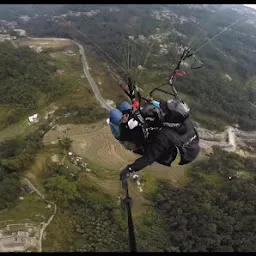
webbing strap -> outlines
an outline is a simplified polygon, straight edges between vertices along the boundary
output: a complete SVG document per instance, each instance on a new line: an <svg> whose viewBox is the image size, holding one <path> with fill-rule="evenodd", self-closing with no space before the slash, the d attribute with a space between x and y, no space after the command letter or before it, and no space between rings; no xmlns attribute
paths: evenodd
<svg viewBox="0 0 256 256"><path fill-rule="evenodd" d="M162 122L162 125L168 127L173 128L174 127L178 127L182 125L180 123L176 123Z"/></svg>

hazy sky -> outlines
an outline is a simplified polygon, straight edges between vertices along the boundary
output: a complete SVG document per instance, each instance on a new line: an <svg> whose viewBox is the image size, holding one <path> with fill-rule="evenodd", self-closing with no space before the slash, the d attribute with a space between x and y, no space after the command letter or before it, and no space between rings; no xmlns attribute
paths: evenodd
<svg viewBox="0 0 256 256"><path fill-rule="evenodd" d="M256 4L244 4L245 6L250 7L256 9Z"/></svg>

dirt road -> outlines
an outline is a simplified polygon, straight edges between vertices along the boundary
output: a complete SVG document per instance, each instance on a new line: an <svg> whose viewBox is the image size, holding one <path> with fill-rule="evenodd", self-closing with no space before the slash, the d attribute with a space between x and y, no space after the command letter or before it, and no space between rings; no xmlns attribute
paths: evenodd
<svg viewBox="0 0 256 256"><path fill-rule="evenodd" d="M61 41L71 41L79 48L79 52L81 57L83 69L83 71L86 77L89 82L95 96L99 103L100 103L101 107L107 109L109 112L112 108L112 107L106 103L100 92L96 83L92 77L89 71L89 68L88 63L86 59L85 53L82 45L77 42L73 40L62 38L36 38L28 37L28 39L33 40L41 40L56 41L60 40Z"/></svg>
<svg viewBox="0 0 256 256"><path fill-rule="evenodd" d="M39 246L38 251L41 252L42 252L42 244L43 234L48 225L49 225L55 216L57 211L57 206L56 204L45 199L45 196L33 185L29 179L24 177L23 179L29 184L32 188L43 200L49 204L53 205L54 207L54 211L52 215L50 217L47 222L43 224L43 226L40 231L39 242Z"/></svg>

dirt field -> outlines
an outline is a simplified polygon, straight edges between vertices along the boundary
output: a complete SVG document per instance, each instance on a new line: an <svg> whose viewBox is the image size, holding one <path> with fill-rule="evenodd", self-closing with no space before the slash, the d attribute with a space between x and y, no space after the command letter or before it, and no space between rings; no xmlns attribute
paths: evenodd
<svg viewBox="0 0 256 256"><path fill-rule="evenodd" d="M54 142L59 138L68 137L73 141L71 150L77 154L104 168L118 172L128 164L134 161L138 156L127 150L115 140L111 133L109 126L104 122L100 122L100 123L88 125L78 125L70 124L58 126L55 130L48 131L43 140L45 144L50 144ZM184 175L184 167L180 166L176 164L171 168L166 167L158 164L153 164L152 166L145 168L145 171L152 173L157 179L168 179L175 183L183 183Z"/></svg>
<svg viewBox="0 0 256 256"><path fill-rule="evenodd" d="M42 46L41 47L45 48L49 47L54 48L61 48L69 46L73 45L71 44L73 43L67 40L60 41L46 40L29 40L25 39L27 40L23 40L16 42L19 46L29 46L29 45L38 47Z"/></svg>

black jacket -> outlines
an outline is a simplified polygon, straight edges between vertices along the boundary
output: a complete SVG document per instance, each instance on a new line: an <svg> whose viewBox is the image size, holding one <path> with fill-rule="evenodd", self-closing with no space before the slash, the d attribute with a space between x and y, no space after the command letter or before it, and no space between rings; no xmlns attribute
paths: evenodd
<svg viewBox="0 0 256 256"><path fill-rule="evenodd" d="M120 141L127 141L132 142L138 146L144 145L146 141L144 137L143 131L142 130L140 126L133 128L135 129L130 130L127 123L121 123L119 127L120 129Z"/></svg>
<svg viewBox="0 0 256 256"><path fill-rule="evenodd" d="M135 172L140 170L144 168L149 165L153 164L155 161L160 162L166 157L173 156L173 161L177 154L177 149L175 145L179 145L179 149L181 156L181 160L180 164L185 164L190 162L194 160L198 154L200 149L198 143L199 143L199 139L193 125L189 119L184 122L186 125L188 130L184 133L180 134L172 128L167 127L163 127L154 134L151 139L148 140L145 148L143 156L139 158L132 164L127 166L131 172ZM183 148L187 148L192 145L188 150L184 150L184 153L182 147L184 143L188 143L186 142L190 141L189 145ZM195 139L192 140L192 143L190 140L195 136Z"/></svg>

